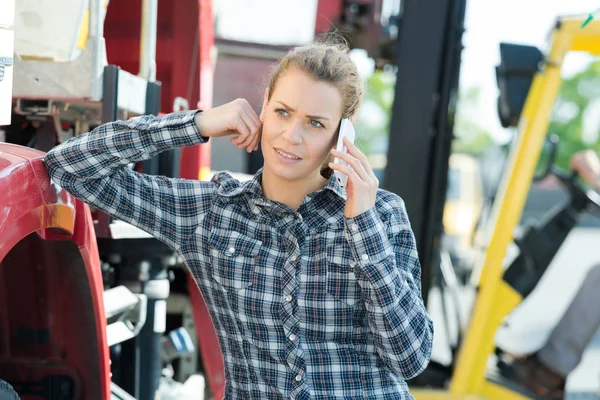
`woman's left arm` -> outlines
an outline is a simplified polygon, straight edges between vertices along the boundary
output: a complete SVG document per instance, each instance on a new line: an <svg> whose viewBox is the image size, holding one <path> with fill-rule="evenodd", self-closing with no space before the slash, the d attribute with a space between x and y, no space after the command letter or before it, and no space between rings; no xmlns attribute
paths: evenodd
<svg viewBox="0 0 600 400"><path fill-rule="evenodd" d="M378 353L388 367L403 379L411 379L423 371L430 361L433 337L433 324L427 313L421 294L421 269L414 237L406 213L403 201L398 197L390 193L385 206L390 208L386 218L381 218L375 207L353 218L346 218L346 236L351 246L353 257L356 262L355 275L362 292L368 317L368 323L376 344Z"/></svg>
<svg viewBox="0 0 600 400"><path fill-rule="evenodd" d="M421 268L414 238L403 200L395 194L385 193L381 203L384 209L382 213L375 207L379 183L366 158L354 145L347 141L348 154L332 151L333 155L346 161L349 165L330 164L331 168L345 173L348 177L347 192L348 196L345 208L345 232L356 264L355 275L362 292L368 317L368 323L380 356L388 368L405 380L413 378L425 369L430 360L433 338L433 323L427 313L421 294Z"/></svg>

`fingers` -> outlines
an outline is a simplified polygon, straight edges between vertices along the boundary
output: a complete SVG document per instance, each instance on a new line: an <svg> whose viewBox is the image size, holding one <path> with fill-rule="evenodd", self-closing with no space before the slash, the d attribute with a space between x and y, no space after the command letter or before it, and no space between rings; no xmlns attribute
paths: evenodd
<svg viewBox="0 0 600 400"><path fill-rule="evenodd" d="M367 186L365 182L356 172L353 168L343 164L339 163L335 164L337 163L329 163L329 167L333 170L337 170L343 173L348 176L348 178L352 183L353 188L358 189Z"/></svg>
<svg viewBox="0 0 600 400"><path fill-rule="evenodd" d="M369 175L362 165L360 161L354 157L348 154L336 151L337 150L332 150L331 153L333 156L342 160L349 164L352 170L356 172L360 179L366 181L370 179Z"/></svg>
<svg viewBox="0 0 600 400"><path fill-rule="evenodd" d="M332 150L331 153L333 156L339 158L344 161L351 166L361 179L368 181L372 179L372 177L369 173L370 167L366 158L355 146L345 139L345 143L348 153L340 152L336 150Z"/></svg>
<svg viewBox="0 0 600 400"><path fill-rule="evenodd" d="M352 174L346 171L350 169L359 181L354 182L355 187L359 187L364 186L365 188L378 187L379 185L379 181L372 169L365 155L353 144L349 141L345 139L346 148L348 149L348 153L339 152L332 149L331 154L347 163L349 167L342 164L329 163L331 168L346 174L350 179Z"/></svg>
<svg viewBox="0 0 600 400"><path fill-rule="evenodd" d="M377 179L370 165L366 156L360 151L356 145L346 138L344 138L344 143L348 151L348 153L359 161L371 179Z"/></svg>
<svg viewBox="0 0 600 400"><path fill-rule="evenodd" d="M262 125L258 132L254 137L254 139L248 148L248 151L254 151L258 150L258 145L260 141L262 134Z"/></svg>
<svg viewBox="0 0 600 400"><path fill-rule="evenodd" d="M240 149L245 147L249 153L257 147L257 138L259 138L261 125L260 119L251 107L248 102L244 100L240 100L238 114L239 112L239 129L238 127L239 135L235 138L231 142L237 144L237 148Z"/></svg>

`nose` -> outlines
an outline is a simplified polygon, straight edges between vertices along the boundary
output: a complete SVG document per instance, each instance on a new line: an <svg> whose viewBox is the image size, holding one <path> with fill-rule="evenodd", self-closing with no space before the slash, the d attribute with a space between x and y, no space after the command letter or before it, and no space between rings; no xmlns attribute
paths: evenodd
<svg viewBox="0 0 600 400"><path fill-rule="evenodd" d="M283 137L291 144L297 145L302 143L302 134L304 127L302 121L297 121L289 125L284 132Z"/></svg>

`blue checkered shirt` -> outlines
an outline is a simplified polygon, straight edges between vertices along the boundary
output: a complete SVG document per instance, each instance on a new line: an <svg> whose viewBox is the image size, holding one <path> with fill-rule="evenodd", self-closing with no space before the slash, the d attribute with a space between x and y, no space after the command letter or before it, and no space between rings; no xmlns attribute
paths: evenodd
<svg viewBox="0 0 600 400"><path fill-rule="evenodd" d="M375 207L352 219L343 216L346 194L335 179L329 179L324 188L306 196L298 210L267 199L261 189L261 170L251 180L242 183L225 173L216 174L210 182L168 178L137 173L126 166L130 163L154 157L162 151L206 142L197 129L193 110L159 117L143 116L103 125L86 134L73 138L48 152L44 162L53 181L81 200L142 229L169 245L183 257L204 297L218 335L225 364L225 399L328 399L333 398L412 399L405 381L422 372L428 363L432 348L433 326L421 298L420 266L413 236L403 201L396 195L384 190L378 190Z"/></svg>

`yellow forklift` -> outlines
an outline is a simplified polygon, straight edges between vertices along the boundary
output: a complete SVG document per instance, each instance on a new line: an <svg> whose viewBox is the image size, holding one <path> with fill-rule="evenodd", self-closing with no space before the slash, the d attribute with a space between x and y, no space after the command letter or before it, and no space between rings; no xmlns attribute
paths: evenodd
<svg viewBox="0 0 600 400"><path fill-rule="evenodd" d="M516 127L516 134L510 148L487 227L485 251L475 269L480 271L476 294L469 320L449 367L432 361L426 371L408 384L416 400L455 399L497 399L502 400L537 399L534 395L501 374L503 351L495 345L495 335L505 318L533 291L580 216L589 210L600 215L600 200L596 194L582 186L576 175L558 169L550 162L545 167L545 174L554 174L569 192L569 202L552 211L537 225L528 227L517 239L513 235L519 224L529 191L539 166L542 150L547 141L550 116L562 82L561 67L568 52L584 52L600 56L600 21L593 21L583 27L586 17L559 17L551 33L549 50L545 53L534 47L504 43L500 45L501 62L496 71L500 93L498 111L503 127ZM440 246L449 161L459 74L466 0L442 0L434 9L424 1L405 0L402 4L398 27L398 38L394 55L398 68L388 150L388 160L383 181L384 187L401 195L405 201L417 243L423 269L423 298L427 302L429 292L440 273ZM506 266L505 257L509 244L518 244L520 254Z"/></svg>

